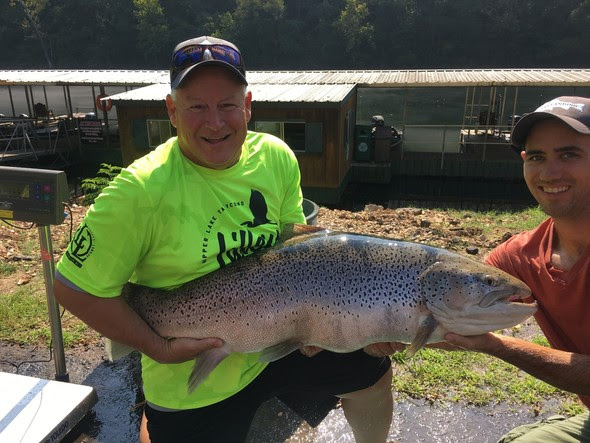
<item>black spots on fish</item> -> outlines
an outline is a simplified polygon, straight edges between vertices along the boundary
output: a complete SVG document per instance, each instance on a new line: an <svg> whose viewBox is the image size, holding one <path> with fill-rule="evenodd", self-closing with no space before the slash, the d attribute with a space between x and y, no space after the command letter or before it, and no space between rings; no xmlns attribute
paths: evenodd
<svg viewBox="0 0 590 443"><path fill-rule="evenodd" d="M248 256L219 271L224 278L216 278L213 273L197 280L190 288L191 293L182 296L180 309L173 312L168 308L157 315L162 323L175 316L188 317L193 324L209 323L214 325L219 322L218 314L225 320L242 324L247 323L247 328L262 323L271 325L281 321L294 321L300 312L326 319L330 322L338 317L353 318L363 318L363 312L371 311L371 316L380 311L406 310L417 305L420 292L416 281L422 270L426 268L427 253L418 248L407 249L401 242L350 235L316 237L311 241L295 242L284 247L272 248L255 260L256 272L252 272L252 264L246 265ZM159 306L159 300L154 306Z"/></svg>

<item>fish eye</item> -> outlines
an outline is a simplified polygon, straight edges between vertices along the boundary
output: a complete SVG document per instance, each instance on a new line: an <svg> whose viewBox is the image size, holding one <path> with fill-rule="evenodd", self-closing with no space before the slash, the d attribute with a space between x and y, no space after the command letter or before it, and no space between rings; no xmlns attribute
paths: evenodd
<svg viewBox="0 0 590 443"><path fill-rule="evenodd" d="M497 285L497 281L494 277L490 275L486 275L484 278L485 283L491 286L495 286Z"/></svg>

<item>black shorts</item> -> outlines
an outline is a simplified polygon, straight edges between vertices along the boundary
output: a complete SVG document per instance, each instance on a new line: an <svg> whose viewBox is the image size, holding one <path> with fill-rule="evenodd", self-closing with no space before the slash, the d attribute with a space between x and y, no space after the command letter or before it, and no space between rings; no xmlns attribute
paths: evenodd
<svg viewBox="0 0 590 443"><path fill-rule="evenodd" d="M317 426L336 405L339 400L337 395L352 392L370 387L382 377L391 366L390 358L374 358L360 350L355 352L342 354L323 351L313 357L307 357L296 351L277 361L270 363L260 375L242 390L224 401L205 407L183 411L169 412L158 411L146 404L145 411L151 442L240 442L245 440L251 423L259 406L267 400L277 397L312 426Z"/></svg>

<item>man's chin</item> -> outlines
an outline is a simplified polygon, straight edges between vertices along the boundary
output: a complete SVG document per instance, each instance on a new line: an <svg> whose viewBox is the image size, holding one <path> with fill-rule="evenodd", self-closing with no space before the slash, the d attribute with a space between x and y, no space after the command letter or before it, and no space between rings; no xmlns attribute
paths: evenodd
<svg viewBox="0 0 590 443"><path fill-rule="evenodd" d="M240 157L235 155L233 156L220 158L216 157L210 158L203 158L200 165L212 169L221 170L230 168L238 162Z"/></svg>
<svg viewBox="0 0 590 443"><path fill-rule="evenodd" d="M542 211L549 216L555 219L564 218L575 218L583 212L577 208L571 205L557 204L546 203L540 203L539 205Z"/></svg>

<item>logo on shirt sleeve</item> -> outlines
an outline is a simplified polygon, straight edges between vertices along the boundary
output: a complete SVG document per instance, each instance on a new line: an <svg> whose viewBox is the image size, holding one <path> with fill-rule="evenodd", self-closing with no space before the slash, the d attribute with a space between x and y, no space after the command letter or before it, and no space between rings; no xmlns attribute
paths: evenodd
<svg viewBox="0 0 590 443"><path fill-rule="evenodd" d="M75 265L80 268L81 268L84 261L90 256L94 249L94 237L87 225L83 223L76 232L66 252L66 257Z"/></svg>

